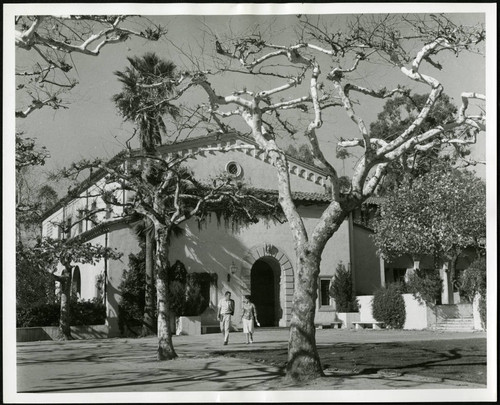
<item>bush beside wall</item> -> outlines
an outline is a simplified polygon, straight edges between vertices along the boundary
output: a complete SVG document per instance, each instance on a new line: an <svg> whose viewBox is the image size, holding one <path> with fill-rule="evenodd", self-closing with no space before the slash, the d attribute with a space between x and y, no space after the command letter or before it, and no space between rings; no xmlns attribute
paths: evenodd
<svg viewBox="0 0 500 405"><path fill-rule="evenodd" d="M406 316L405 303L401 293L401 287L398 283L393 283L384 288L380 288L375 292L372 305L374 318L380 322L384 322L387 327L395 329L401 329L404 327Z"/></svg>
<svg viewBox="0 0 500 405"><path fill-rule="evenodd" d="M22 327L53 326L59 326L60 310L60 303L53 303L51 304L44 304L39 306L26 308L17 308L17 312L16 327ZM91 300L87 301L83 300L78 302L72 302L70 308L71 326L84 325L101 325L105 324L106 316L106 306L99 300Z"/></svg>

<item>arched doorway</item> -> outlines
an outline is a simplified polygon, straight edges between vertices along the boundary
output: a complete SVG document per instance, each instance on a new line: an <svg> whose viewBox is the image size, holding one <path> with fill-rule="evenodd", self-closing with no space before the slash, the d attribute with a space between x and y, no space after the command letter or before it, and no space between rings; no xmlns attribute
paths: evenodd
<svg viewBox="0 0 500 405"><path fill-rule="evenodd" d="M72 287L71 294L79 298L81 297L81 279L80 270L78 266L75 266L72 277Z"/></svg>
<svg viewBox="0 0 500 405"><path fill-rule="evenodd" d="M256 307L259 321L261 326L278 326L278 322L282 315L281 313L279 292L280 290L280 270L279 263L274 259L265 257L255 261L251 269L251 292L252 300Z"/></svg>

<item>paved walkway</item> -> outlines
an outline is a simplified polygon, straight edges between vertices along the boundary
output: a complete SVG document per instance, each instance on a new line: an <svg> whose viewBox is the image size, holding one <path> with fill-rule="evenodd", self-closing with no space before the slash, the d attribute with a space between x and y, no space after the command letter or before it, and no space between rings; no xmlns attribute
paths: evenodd
<svg viewBox="0 0 500 405"><path fill-rule="evenodd" d="M172 361L160 362L155 360L156 338L134 339L117 338L113 339L59 342L50 341L17 343L17 392L50 393L131 392L136 391L156 392L177 391L267 391L275 389L280 382L279 390L370 390L486 388L482 385L452 381L441 381L424 377L383 374L358 376L329 375L310 385L301 387L281 385L282 375L279 368L230 356L214 356L212 352L219 351L229 354L233 351L260 349L287 349L288 330L284 329L259 329L256 333L256 344L245 345L243 333L232 333L229 346L223 346L219 334L196 336L174 336L174 345L180 358ZM318 346L341 342L360 343L364 342L419 341L442 339L457 339L487 337L485 332L459 333L420 331L374 331L370 330L350 331L335 329L317 330L317 342Z"/></svg>

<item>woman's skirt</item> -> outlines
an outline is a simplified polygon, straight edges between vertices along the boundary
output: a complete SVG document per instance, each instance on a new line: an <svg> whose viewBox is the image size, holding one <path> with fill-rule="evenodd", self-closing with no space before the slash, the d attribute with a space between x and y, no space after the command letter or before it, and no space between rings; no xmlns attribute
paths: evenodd
<svg viewBox="0 0 500 405"><path fill-rule="evenodd" d="M251 319L247 319L243 318L243 333L254 333L254 322L253 318Z"/></svg>

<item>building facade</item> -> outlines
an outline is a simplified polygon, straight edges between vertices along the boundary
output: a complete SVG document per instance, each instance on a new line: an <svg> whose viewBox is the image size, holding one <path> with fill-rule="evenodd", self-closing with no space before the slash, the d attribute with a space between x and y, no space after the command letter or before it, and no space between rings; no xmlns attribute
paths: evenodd
<svg viewBox="0 0 500 405"><path fill-rule="evenodd" d="M184 234L172 240L170 247L170 262L181 261L189 272L209 272L215 281L210 288L210 303L202 318L202 324L208 325L216 323L216 304L226 291L230 291L236 303L235 321L237 328L243 295L250 294L256 306L262 326L288 326L291 319L291 310L295 279L294 275L295 257L294 245L288 224L272 220L234 227L218 222L215 216L200 227L194 219L183 224ZM99 196L103 188L113 185L105 185L103 173L94 173L78 190L80 198L65 197L44 216L41 235L54 238L73 237L78 235L84 240L114 248L123 253L122 260L104 260L95 265L76 264L73 275L74 289L83 300L105 295L110 336L119 336L118 319L118 307L121 298L120 287L124 270L128 268L128 254L139 252L139 244L128 219L119 207L106 205ZM357 295L370 294L384 283L384 264L377 258L375 247L370 237L371 229L358 224L351 215L328 242L322 255L315 321L319 324L335 321L335 305L328 293L331 280L339 262L351 268ZM277 190L277 176L274 168L265 154L258 150L242 149L225 153L203 152L185 162L196 178L201 181L226 173L236 178L248 187L267 190ZM329 202L326 173L319 168L289 157L290 178L295 201L307 230L311 231ZM241 144L253 144L251 140L236 134L212 135L160 147L159 152L166 156L170 154L184 155L208 146L225 146ZM75 224L69 235L63 235L57 223ZM80 219L88 208L97 211L92 221ZM119 191L116 197L126 201L128 196L126 191Z"/></svg>

